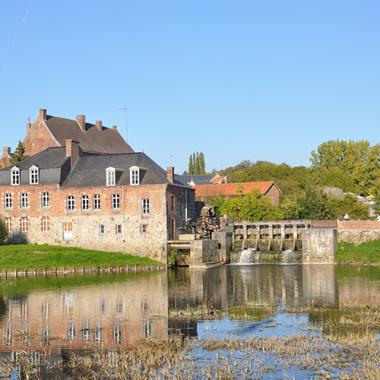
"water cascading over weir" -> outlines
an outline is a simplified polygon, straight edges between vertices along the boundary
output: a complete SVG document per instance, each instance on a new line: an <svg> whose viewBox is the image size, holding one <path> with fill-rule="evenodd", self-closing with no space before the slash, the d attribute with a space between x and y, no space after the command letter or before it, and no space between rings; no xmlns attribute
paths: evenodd
<svg viewBox="0 0 380 380"><path fill-rule="evenodd" d="M311 221L283 221L279 222L242 222L233 224L233 251L239 252L234 261L241 264L254 263L258 263L266 259L272 262L276 262L289 263L296 262L302 251L302 233L311 227Z"/></svg>

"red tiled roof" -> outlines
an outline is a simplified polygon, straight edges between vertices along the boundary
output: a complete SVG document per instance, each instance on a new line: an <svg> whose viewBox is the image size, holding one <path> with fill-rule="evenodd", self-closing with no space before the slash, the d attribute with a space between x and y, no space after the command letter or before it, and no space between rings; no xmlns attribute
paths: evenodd
<svg viewBox="0 0 380 380"><path fill-rule="evenodd" d="M265 195L274 183L273 181L265 181L261 182L234 183L220 184L195 185L196 196L199 197L224 196L233 196L241 194L247 194L251 192L256 189L263 195Z"/></svg>

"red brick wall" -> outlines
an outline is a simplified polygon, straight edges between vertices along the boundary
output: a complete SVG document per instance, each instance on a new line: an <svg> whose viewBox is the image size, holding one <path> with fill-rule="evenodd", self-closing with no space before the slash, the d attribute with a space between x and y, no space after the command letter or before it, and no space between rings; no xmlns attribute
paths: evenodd
<svg viewBox="0 0 380 380"><path fill-rule="evenodd" d="M37 118L37 121L30 126L32 127L27 127L27 135L24 141L25 147L25 153L27 156L31 156L40 152L50 147L57 147L61 145L57 142L54 138L44 123L44 122Z"/></svg>
<svg viewBox="0 0 380 380"><path fill-rule="evenodd" d="M337 223L338 229L344 230L345 229L373 229L375 230L380 229L380 222L376 221L366 220L351 220L347 221L338 221Z"/></svg>

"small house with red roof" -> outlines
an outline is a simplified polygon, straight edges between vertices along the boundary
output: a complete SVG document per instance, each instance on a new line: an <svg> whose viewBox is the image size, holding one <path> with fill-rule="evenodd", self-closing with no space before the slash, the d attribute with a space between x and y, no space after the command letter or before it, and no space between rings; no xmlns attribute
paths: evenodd
<svg viewBox="0 0 380 380"><path fill-rule="evenodd" d="M257 189L261 195L265 196L270 198L274 206L278 206L280 203L280 199L281 191L274 181L263 181L261 182L232 183L218 184L212 184L198 185L194 186L195 192L196 200L200 201L205 202L211 198L216 197L225 197L229 198L248 194Z"/></svg>

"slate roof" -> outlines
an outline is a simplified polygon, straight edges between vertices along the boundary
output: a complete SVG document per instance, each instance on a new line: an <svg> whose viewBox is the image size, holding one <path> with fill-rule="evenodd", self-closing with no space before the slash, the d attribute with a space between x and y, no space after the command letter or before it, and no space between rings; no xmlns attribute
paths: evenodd
<svg viewBox="0 0 380 380"><path fill-rule="evenodd" d="M199 175L193 174L195 175L182 175L178 176L180 180L184 182L184 183L188 183L193 182L197 185L210 184L212 184L212 180L214 176L215 175L209 174L203 175Z"/></svg>
<svg viewBox="0 0 380 380"><path fill-rule="evenodd" d="M214 184L199 185L195 186L196 196L199 197L222 196L235 196L241 194L247 194L251 192L256 189L261 193L259 194L265 195L269 191L272 186L278 186L272 181L264 181L262 182L233 183L231 183L214 185Z"/></svg>
<svg viewBox="0 0 380 380"><path fill-rule="evenodd" d="M85 155L79 158L77 162L64 182L62 187L80 187L105 186L105 170L109 167L114 167L116 170L117 185L130 185L130 176L129 167L136 166L140 168L140 184L163 184L168 183L166 172L152 160L148 156L143 153L131 153L129 154L105 155Z"/></svg>
<svg viewBox="0 0 380 380"><path fill-rule="evenodd" d="M65 147L53 147L45 150L16 164L17 165L12 165L6 168L0 169L0 171L7 171L14 166L16 166L22 170L28 170L31 166L35 165L40 169L47 169L60 168L70 159L66 155L66 151Z"/></svg>
<svg viewBox="0 0 380 380"><path fill-rule="evenodd" d="M120 153L132 153L133 149L128 145L120 134L116 129L103 127L101 132L94 124L86 123L86 131L83 131L78 124L76 120L69 119L47 115L45 123L49 130L60 145L65 146L65 139L71 139L79 142L82 150L88 152L107 153L111 153L115 154Z"/></svg>

